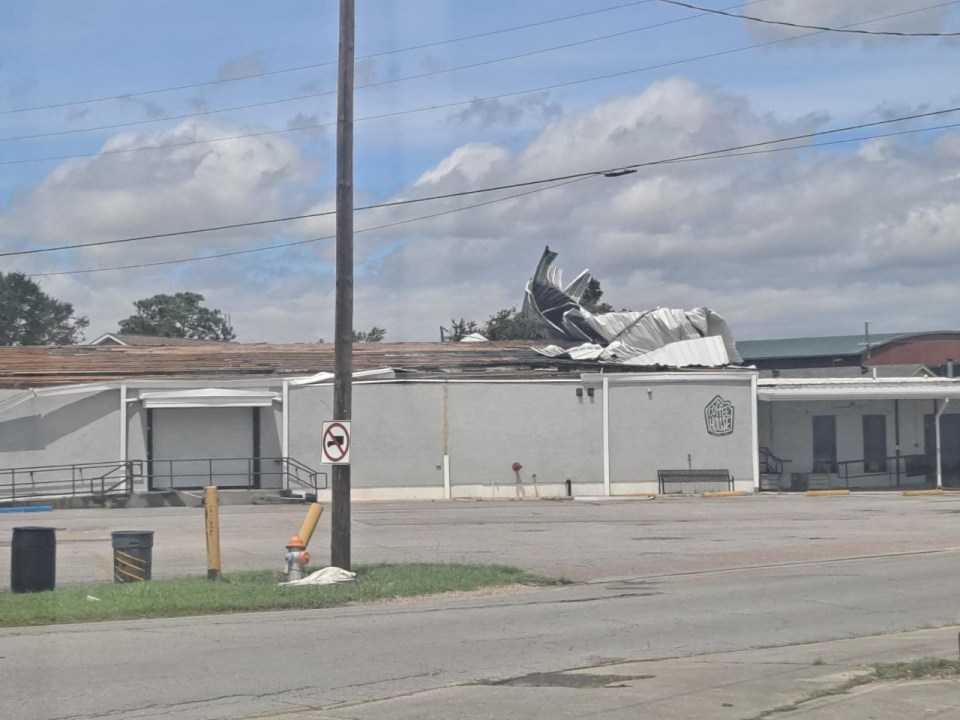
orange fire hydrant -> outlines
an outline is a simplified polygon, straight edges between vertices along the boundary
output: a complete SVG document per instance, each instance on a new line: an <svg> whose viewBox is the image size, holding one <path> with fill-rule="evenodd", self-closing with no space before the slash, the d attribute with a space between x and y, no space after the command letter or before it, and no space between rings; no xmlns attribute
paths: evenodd
<svg viewBox="0 0 960 720"><path fill-rule="evenodd" d="M287 582L302 579L306 574L306 568L310 560L310 556L306 549L306 545L299 535L294 535L289 540L286 546L287 551L284 556L284 560L286 565L286 576Z"/></svg>

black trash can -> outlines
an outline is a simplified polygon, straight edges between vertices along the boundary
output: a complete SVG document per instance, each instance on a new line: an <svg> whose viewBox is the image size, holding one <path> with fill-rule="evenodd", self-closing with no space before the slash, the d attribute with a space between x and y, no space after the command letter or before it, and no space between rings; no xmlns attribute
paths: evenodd
<svg viewBox="0 0 960 720"><path fill-rule="evenodd" d="M56 562L56 543L55 528L39 527L14 527L11 548L11 569L10 584L12 593L25 593L55 590Z"/></svg>
<svg viewBox="0 0 960 720"><path fill-rule="evenodd" d="M114 565L114 580L118 583L126 583L151 580L152 561L153 531L113 531L111 535Z"/></svg>

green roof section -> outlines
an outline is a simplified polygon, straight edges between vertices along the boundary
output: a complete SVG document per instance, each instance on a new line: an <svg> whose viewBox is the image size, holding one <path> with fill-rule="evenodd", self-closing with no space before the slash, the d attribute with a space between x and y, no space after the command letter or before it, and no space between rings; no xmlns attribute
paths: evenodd
<svg viewBox="0 0 960 720"><path fill-rule="evenodd" d="M735 341L738 351L745 361L768 359L810 357L839 357L859 355L866 347L866 339L864 335L852 335L762 340L751 340ZM871 347L886 341L928 333L871 333L869 339Z"/></svg>

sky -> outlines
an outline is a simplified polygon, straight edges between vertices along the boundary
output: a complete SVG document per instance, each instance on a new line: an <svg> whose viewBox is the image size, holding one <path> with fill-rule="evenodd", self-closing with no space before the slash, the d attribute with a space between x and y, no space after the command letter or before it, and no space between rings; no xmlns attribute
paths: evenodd
<svg viewBox="0 0 960 720"><path fill-rule="evenodd" d="M739 340L861 333L867 321L873 333L960 329L960 111L907 120L901 118L960 107L960 36L960 0L693 0L693 4L766 19L826 27L942 35L909 37L814 31L701 12L659 0L356 0L355 199L356 208L413 199L423 202L355 211L355 328L386 327L386 341L434 341L453 318L483 321L502 308L520 305L527 280L548 244L569 280L588 267L615 309L710 307L724 317ZM88 340L113 331L141 297L191 290L228 315L240 342L310 342L333 337L337 1L229 0L138 2L115 0L12 0L0 4L0 253L38 252L0 257L0 272L27 272L47 292L89 318ZM307 215L311 217L223 230L52 251L47 249ZM603 171L639 164L632 174L606 177ZM528 182L538 184L480 193L470 191ZM536 182L591 172L577 182Z"/></svg>

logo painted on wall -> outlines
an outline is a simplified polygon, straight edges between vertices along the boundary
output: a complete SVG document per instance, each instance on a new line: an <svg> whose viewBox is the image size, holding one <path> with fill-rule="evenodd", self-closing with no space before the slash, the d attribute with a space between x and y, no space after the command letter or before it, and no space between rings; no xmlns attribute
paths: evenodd
<svg viewBox="0 0 960 720"><path fill-rule="evenodd" d="M723 399L721 396L717 395L705 407L704 412L706 427L708 434L715 436L723 436L732 434L734 429L735 410L732 402Z"/></svg>

